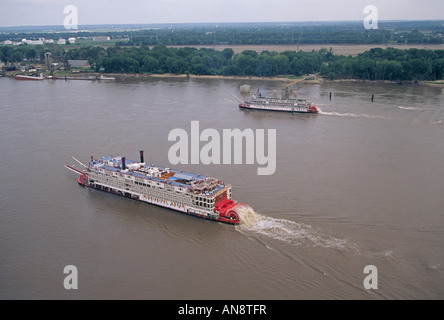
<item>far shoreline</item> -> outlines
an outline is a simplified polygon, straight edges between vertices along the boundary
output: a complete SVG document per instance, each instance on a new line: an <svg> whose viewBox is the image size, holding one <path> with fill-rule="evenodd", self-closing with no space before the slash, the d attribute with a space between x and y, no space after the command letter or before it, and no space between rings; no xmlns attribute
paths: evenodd
<svg viewBox="0 0 444 320"><path fill-rule="evenodd" d="M173 74L169 73L161 74L147 74L125 73L78 73L76 74L67 74L68 80L77 80L73 78L79 78L79 80L100 81L110 82L110 80L105 79L101 80L97 78L101 76L112 77L119 81L131 80L166 79L185 79L232 80L255 81L272 81L290 83L301 78L296 76L286 75L269 77L249 76L201 75ZM400 81L378 80L348 79L338 79L332 80L326 79L316 74L315 79L309 79L301 81L301 83L310 85L328 83L351 83L374 84L399 85L415 85L444 88L444 80L430 81ZM14 72L8 72L4 75L11 78L20 73ZM65 75L54 75L55 79L53 80L64 80ZM80 79L86 76L97 79Z"/></svg>
<svg viewBox="0 0 444 320"><path fill-rule="evenodd" d="M157 79L166 78L199 79L208 79L231 80L260 81L273 81L290 83L300 78L301 77L294 77L287 75L269 77L249 76L236 76L214 75L199 75L173 74L169 73L161 74L131 74L111 73L107 73L103 75L114 77L119 80L134 79ZM440 87L444 88L444 80L432 81L400 81L378 80L347 79L341 79L329 80L317 75L314 80L303 80L301 83L310 85L328 83L352 83L375 84L402 85L417 85L435 87ZM100 73L90 75L100 76Z"/></svg>

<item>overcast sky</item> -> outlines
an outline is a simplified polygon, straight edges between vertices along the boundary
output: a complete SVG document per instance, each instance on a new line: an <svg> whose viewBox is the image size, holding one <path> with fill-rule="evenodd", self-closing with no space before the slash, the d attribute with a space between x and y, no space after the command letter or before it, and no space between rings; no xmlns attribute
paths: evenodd
<svg viewBox="0 0 444 320"><path fill-rule="evenodd" d="M378 10L379 20L419 20L444 19L444 0L290 0L0 0L0 27L15 26L48 25L62 25L66 16L63 11L66 5L75 5L78 10L78 24L148 24L153 23L248 22L281 22L355 20L363 20L367 14L363 13L365 5L375 5Z"/></svg>

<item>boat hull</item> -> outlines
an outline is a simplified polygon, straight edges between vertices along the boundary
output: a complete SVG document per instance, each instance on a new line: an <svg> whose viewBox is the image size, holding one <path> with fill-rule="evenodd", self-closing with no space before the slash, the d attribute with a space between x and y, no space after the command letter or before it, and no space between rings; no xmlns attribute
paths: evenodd
<svg viewBox="0 0 444 320"><path fill-rule="evenodd" d="M29 76L22 75L18 75L14 77L16 78L14 79L18 80L22 80L39 81L43 80L45 79L41 77Z"/></svg>
<svg viewBox="0 0 444 320"><path fill-rule="evenodd" d="M239 107L240 109L249 110L268 111L273 112L277 112L294 113L317 114L318 112L319 111L314 111L309 109L305 110L297 109L293 109L287 108L289 109L279 108L281 109L267 108L261 107L247 106L243 104L240 104Z"/></svg>
<svg viewBox="0 0 444 320"><path fill-rule="evenodd" d="M239 219L235 220L225 217L212 218L211 216L207 216L203 215L187 210L186 207L182 206L178 204L172 204L165 201L159 200L152 197L146 197L136 194L113 189L112 187L108 188L104 188L101 186L93 186L88 184L88 178L86 174L79 177L78 180L79 185L92 189L124 197L130 199L169 209L195 217L207 220L215 221L233 225L239 224Z"/></svg>

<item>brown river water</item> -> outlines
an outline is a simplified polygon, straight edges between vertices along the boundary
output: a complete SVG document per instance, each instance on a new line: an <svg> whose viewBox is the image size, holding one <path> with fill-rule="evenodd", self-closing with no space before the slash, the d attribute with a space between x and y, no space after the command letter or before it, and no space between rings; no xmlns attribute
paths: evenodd
<svg viewBox="0 0 444 320"><path fill-rule="evenodd" d="M322 109L319 115L291 114L239 110L232 94L239 95L239 87L247 81L219 79L161 79L107 82L45 80L29 82L3 78L0 84L0 298L5 299L444 299L444 89L407 85L325 83L321 85L298 85L299 96L310 99ZM250 205L256 211L243 214L241 225L233 226L199 219L162 208L80 187L75 174L65 169L64 164L73 164L72 156L86 163L92 153L97 157L118 155L137 160L139 150L144 150L147 162L210 175L233 185L233 197ZM276 129L276 171L272 176L257 175L258 164L214 165L194 164L171 166L168 157L170 131L179 127L189 132L192 120L198 120L201 129ZM63 284L67 264L78 268L78 290L66 290ZM266 96L284 84L276 81L248 81L254 91L259 87ZM376 266L378 288L369 290L364 287L366 265Z"/></svg>

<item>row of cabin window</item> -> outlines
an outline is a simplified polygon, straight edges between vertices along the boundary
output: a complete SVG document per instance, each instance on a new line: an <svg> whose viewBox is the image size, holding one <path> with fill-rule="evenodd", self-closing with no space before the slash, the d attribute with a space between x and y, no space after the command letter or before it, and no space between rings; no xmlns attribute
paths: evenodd
<svg viewBox="0 0 444 320"><path fill-rule="evenodd" d="M210 198L210 199L198 197L196 197L195 200L198 201L202 202L213 203L214 201L214 199Z"/></svg>
<svg viewBox="0 0 444 320"><path fill-rule="evenodd" d="M203 202L193 201L193 204L199 206L207 208L207 207L209 208L213 208L214 206L214 204Z"/></svg>

